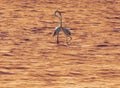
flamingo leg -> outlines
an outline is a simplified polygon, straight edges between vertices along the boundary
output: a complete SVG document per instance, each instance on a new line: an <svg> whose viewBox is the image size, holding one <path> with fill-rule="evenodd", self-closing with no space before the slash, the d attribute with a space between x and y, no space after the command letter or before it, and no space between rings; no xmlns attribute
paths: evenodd
<svg viewBox="0 0 120 88"><path fill-rule="evenodd" d="M68 37L66 35L66 42L68 45Z"/></svg>
<svg viewBox="0 0 120 88"><path fill-rule="evenodd" d="M69 35L70 40L69 41L73 40L72 39L71 35L70 37Z"/></svg>
<svg viewBox="0 0 120 88"><path fill-rule="evenodd" d="M72 39L72 37L68 36L66 36L66 43L68 44ZM69 40L67 39L70 38Z"/></svg>
<svg viewBox="0 0 120 88"><path fill-rule="evenodd" d="M57 35L57 44L59 44L59 35Z"/></svg>

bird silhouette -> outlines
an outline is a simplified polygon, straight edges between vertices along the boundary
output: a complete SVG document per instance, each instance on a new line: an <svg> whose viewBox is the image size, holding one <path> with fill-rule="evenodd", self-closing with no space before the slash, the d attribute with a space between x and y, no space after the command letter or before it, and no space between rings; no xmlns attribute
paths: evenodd
<svg viewBox="0 0 120 88"><path fill-rule="evenodd" d="M60 11L56 10L54 13L55 16L59 18L60 21L59 26L56 27L54 32L53 35L53 36L57 36L57 44L59 44L59 32L62 31L63 31L66 36L66 43L68 44L69 41L72 40L70 29L71 28L68 28L62 27L62 15ZM70 38L70 40L67 39Z"/></svg>

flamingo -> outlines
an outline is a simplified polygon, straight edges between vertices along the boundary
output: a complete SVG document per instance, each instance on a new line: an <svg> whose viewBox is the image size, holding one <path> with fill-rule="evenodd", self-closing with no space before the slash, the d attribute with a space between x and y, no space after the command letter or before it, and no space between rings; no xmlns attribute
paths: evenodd
<svg viewBox="0 0 120 88"><path fill-rule="evenodd" d="M59 32L62 31L63 31L66 36L66 42L68 45L68 38L70 38L69 42L71 39L72 41L72 37L69 35L71 35L70 28L68 28L62 27L62 15L60 11L56 10L54 14L57 18L58 17L60 21L59 26L56 27L55 30L53 34L53 36L57 36L57 44L59 44ZM58 12L58 16L57 14Z"/></svg>

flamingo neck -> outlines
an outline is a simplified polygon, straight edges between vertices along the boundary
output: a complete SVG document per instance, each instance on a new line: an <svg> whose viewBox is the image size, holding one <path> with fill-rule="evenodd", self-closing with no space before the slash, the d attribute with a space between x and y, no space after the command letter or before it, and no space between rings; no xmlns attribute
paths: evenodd
<svg viewBox="0 0 120 88"><path fill-rule="evenodd" d="M62 16L60 16L59 20L60 18L60 27L62 27Z"/></svg>
<svg viewBox="0 0 120 88"><path fill-rule="evenodd" d="M55 16L59 18L60 21L59 26L62 27L62 16L60 12L58 11L56 11L55 14ZM57 13L59 14L56 14Z"/></svg>

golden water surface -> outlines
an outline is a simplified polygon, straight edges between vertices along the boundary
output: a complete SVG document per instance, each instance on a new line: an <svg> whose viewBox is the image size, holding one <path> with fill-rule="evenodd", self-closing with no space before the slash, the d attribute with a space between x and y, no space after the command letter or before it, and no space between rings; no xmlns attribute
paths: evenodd
<svg viewBox="0 0 120 88"><path fill-rule="evenodd" d="M0 0L0 88L120 88L120 0ZM52 36L55 27L59 25L59 20L53 15L55 10L59 10L62 12L63 20L63 26L66 27L71 28L71 33L72 41L66 46L65 37L61 31L60 36L60 44L56 45L56 37Z"/></svg>

